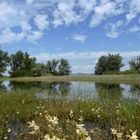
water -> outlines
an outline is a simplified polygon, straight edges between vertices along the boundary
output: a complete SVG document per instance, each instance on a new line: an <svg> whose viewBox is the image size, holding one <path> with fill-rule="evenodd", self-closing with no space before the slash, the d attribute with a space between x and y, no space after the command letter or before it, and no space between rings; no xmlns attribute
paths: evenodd
<svg viewBox="0 0 140 140"><path fill-rule="evenodd" d="M18 89L25 90L30 90L37 89L37 92L35 93L38 98L66 98L70 99L81 98L93 98L95 99L104 97L106 94L106 96L110 96L121 99L138 100L140 100L140 85L135 85L117 84L106 84L90 82L54 82L50 83L46 82L21 82L5 81L1 81L0 84L0 90L3 90L8 92L9 93L13 91Z"/></svg>

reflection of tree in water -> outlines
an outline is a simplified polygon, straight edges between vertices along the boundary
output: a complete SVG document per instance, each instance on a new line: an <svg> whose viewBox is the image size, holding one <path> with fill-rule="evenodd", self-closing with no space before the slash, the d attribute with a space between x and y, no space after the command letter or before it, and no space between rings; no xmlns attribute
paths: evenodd
<svg viewBox="0 0 140 140"><path fill-rule="evenodd" d="M11 90L15 90L19 89L24 90L28 90L36 88L40 88L40 86L41 82L18 82L12 81L11 80L10 85L12 88Z"/></svg>
<svg viewBox="0 0 140 140"><path fill-rule="evenodd" d="M7 88L4 86L3 81L0 81L0 91L6 91Z"/></svg>
<svg viewBox="0 0 140 140"><path fill-rule="evenodd" d="M12 88L12 90L20 89L23 90L30 90L34 89L41 90L46 92L50 95L58 94L62 96L62 95L66 95L68 94L70 90L70 85L72 85L68 82L54 82L50 83L46 82L17 82L11 81L10 85Z"/></svg>
<svg viewBox="0 0 140 140"><path fill-rule="evenodd" d="M112 98L116 99L120 99L121 97L123 88L120 87L120 84L109 84L99 83L95 83L95 87L97 92L99 96L99 97L104 99L105 97L109 98L113 99Z"/></svg>
<svg viewBox="0 0 140 140"><path fill-rule="evenodd" d="M140 95L140 85L131 85L130 87L130 91L129 92L133 94L131 95Z"/></svg>
<svg viewBox="0 0 140 140"><path fill-rule="evenodd" d="M69 82L54 82L52 83L48 83L46 84L46 88L45 89L49 96L50 95L56 95L67 96L70 91L70 87L71 83Z"/></svg>

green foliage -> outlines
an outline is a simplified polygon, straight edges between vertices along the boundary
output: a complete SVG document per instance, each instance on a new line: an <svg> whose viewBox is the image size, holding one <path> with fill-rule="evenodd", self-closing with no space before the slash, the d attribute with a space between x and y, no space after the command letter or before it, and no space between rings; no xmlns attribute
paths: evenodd
<svg viewBox="0 0 140 140"><path fill-rule="evenodd" d="M62 59L59 60L60 62L58 67L59 71L59 75L63 75L61 76L65 75L69 75L71 72L70 68L71 68L68 61L67 60L62 58Z"/></svg>
<svg viewBox="0 0 140 140"><path fill-rule="evenodd" d="M137 74L137 72L133 70L124 70L126 71L121 71L120 74Z"/></svg>
<svg viewBox="0 0 140 140"><path fill-rule="evenodd" d="M60 76L69 75L71 72L69 62L65 59L62 58L62 59L57 60L53 59L52 61L48 61L47 66L46 64L47 73L51 74L52 75L62 75Z"/></svg>
<svg viewBox="0 0 140 140"><path fill-rule="evenodd" d="M10 61L11 71L9 72L11 77L18 77L29 76L33 76L32 69L35 67L36 63L36 58L32 57L29 57L31 56L27 53L24 53L20 51L19 50L16 54L12 54L10 57Z"/></svg>
<svg viewBox="0 0 140 140"><path fill-rule="evenodd" d="M122 61L122 57L118 54L114 55L110 54L106 56L101 56L99 59L97 64L96 65L95 70L95 74L101 75L102 74L116 74L120 72L120 69L123 65Z"/></svg>
<svg viewBox="0 0 140 140"><path fill-rule="evenodd" d="M133 71L137 71L135 72L140 73L140 56L137 57L129 61L130 66L130 70Z"/></svg>
<svg viewBox="0 0 140 140"><path fill-rule="evenodd" d="M0 51L0 76L2 76L2 73L6 71L6 68L9 64L9 60L8 53L1 50Z"/></svg>

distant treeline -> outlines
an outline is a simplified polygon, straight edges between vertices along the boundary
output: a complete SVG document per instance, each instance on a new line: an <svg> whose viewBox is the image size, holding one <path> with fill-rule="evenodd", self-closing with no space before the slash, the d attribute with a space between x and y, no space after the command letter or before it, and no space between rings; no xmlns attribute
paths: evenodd
<svg viewBox="0 0 140 140"><path fill-rule="evenodd" d="M26 52L19 51L14 54L10 55L6 52L2 50L0 50L0 76L2 76L5 71L6 71L9 66L10 68L11 69L7 72L9 73L11 77L15 77L32 76L36 77L37 76L41 76L52 75L59 76L70 75L71 73L71 68L69 63L68 60L64 59L65 58L49 60L48 59L47 63L37 63L37 59L34 57L32 57ZM130 60L129 62L130 68L129 70L121 71L120 70L124 65L122 62L123 58L119 55L121 54L107 54L109 55L104 55L99 58L95 68L95 73L96 75L109 74L133 74L140 73L140 56L137 57Z"/></svg>

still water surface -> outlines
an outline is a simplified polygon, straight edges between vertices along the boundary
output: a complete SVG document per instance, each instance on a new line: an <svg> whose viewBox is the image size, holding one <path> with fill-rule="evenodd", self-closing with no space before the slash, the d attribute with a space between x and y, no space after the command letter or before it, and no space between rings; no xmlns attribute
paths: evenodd
<svg viewBox="0 0 140 140"><path fill-rule="evenodd" d="M105 94L116 98L134 100L140 100L140 85L135 85L117 84L106 84L90 82L54 82L50 83L46 82L21 82L5 81L1 81L0 84L0 90L3 90L9 92L7 93L11 93L13 91L18 89L23 90L37 90L36 92L36 96L39 98L63 98L75 99L76 98L86 98L84 97L91 98L102 98L103 94Z"/></svg>

